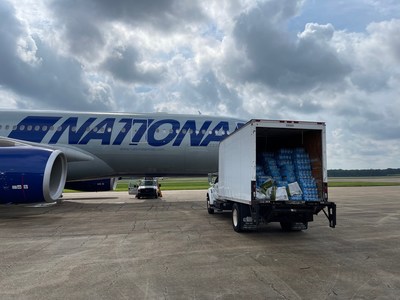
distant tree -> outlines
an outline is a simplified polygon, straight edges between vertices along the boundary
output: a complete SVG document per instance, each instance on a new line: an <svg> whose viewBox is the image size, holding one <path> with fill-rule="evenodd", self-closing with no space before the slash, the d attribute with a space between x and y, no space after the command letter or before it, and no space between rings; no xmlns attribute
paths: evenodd
<svg viewBox="0 0 400 300"><path fill-rule="evenodd" d="M336 169L328 170L328 177L359 177L380 176L387 176L400 175L400 168L389 168L387 169L360 169L350 170Z"/></svg>

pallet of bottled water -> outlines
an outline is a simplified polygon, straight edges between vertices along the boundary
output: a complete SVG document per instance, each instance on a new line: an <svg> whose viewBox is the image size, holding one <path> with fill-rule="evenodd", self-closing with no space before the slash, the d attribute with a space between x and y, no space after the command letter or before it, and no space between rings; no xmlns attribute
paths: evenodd
<svg viewBox="0 0 400 300"><path fill-rule="evenodd" d="M271 181L275 189L278 188L286 187L288 199L294 201L319 201L317 185L315 180L312 175L311 161L308 154L304 148L281 148L276 153L272 152L264 152L258 157L256 169L257 189L265 193L267 189L265 183L268 182L268 188L271 188ZM282 200L286 198L283 194L282 199L273 199L276 200Z"/></svg>

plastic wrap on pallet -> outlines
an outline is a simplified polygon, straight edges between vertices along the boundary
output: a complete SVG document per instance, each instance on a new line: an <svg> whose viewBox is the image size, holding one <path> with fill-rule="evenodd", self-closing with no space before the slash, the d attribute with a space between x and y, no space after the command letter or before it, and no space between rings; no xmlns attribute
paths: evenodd
<svg viewBox="0 0 400 300"><path fill-rule="evenodd" d="M277 187L276 192L275 200L280 201L285 201L289 200L289 198L287 192L286 187Z"/></svg>
<svg viewBox="0 0 400 300"><path fill-rule="evenodd" d="M256 177L256 181L257 187L258 187L262 188L263 186L272 185L273 180L271 176L263 175L259 175Z"/></svg>
<svg viewBox="0 0 400 300"><path fill-rule="evenodd" d="M274 185L274 181L272 177L268 176L258 176L256 181L257 187L258 188L260 192L265 194L266 190Z"/></svg>
<svg viewBox="0 0 400 300"><path fill-rule="evenodd" d="M275 200L276 190L277 189L275 185L268 186L270 185L268 184L264 185L260 186L262 187L257 188L256 193L256 198L259 200Z"/></svg>
<svg viewBox="0 0 400 300"><path fill-rule="evenodd" d="M277 190L276 186L273 186L269 188L265 191L266 198L269 200L275 200L276 196L276 190Z"/></svg>
<svg viewBox="0 0 400 300"><path fill-rule="evenodd" d="M259 189L257 189L256 192L256 199L261 200L269 200L269 199L265 193L264 193Z"/></svg>
<svg viewBox="0 0 400 300"><path fill-rule="evenodd" d="M290 196L300 195L301 196L303 194L300 186L298 183L299 182L292 182L294 183L289 183L288 186Z"/></svg>

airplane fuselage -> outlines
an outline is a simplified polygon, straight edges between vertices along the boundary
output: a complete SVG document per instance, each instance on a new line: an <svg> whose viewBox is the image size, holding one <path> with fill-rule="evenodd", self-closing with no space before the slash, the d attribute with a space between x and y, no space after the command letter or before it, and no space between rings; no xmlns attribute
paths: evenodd
<svg viewBox="0 0 400 300"><path fill-rule="evenodd" d="M159 113L151 114L97 113L62 112L16 111L0 111L0 136L14 140L25 142L35 146L40 146L61 150L66 154L68 165L67 180L76 180L115 176L134 175L155 175L159 176L174 175L201 175L216 171L218 166L218 146L220 141L243 124L243 120L199 115L183 115Z"/></svg>

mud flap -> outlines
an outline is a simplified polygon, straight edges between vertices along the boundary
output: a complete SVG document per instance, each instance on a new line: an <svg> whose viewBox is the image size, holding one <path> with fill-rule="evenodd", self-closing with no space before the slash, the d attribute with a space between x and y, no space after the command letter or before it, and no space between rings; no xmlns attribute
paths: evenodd
<svg viewBox="0 0 400 300"><path fill-rule="evenodd" d="M332 202L330 203L329 203L327 207L328 211L328 213L327 214L324 209L324 212L327 217L329 221L329 225L331 228L335 228L336 224L336 204Z"/></svg>

